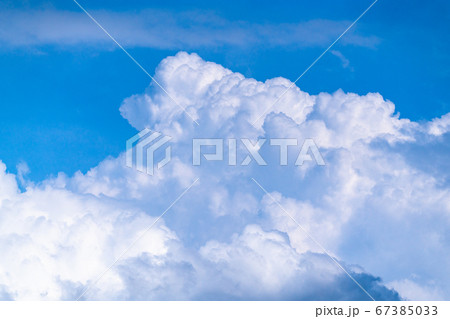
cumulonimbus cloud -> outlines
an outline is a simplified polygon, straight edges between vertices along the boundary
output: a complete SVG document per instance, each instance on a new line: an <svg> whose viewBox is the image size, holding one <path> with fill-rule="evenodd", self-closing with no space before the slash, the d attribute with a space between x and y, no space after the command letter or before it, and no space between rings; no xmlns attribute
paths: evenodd
<svg viewBox="0 0 450 319"><path fill-rule="evenodd" d="M0 250L4 257L0 263L0 296L4 299L75 299L88 287L83 299L189 299L304 299L368 299L367 295L288 217L275 200L299 222L321 245L329 250L358 282L377 300L446 298L450 296L447 252L450 244L447 234L450 211L448 173L427 171L415 165L405 151L405 147L434 143L445 143L447 138L445 119L420 124L399 117L393 104L376 92L362 96L341 91L311 95L294 86L254 127L252 123L292 84L288 79L278 78L260 82L201 59L198 55L181 52L162 61L154 75L176 101L200 123L198 127L158 86L150 85L146 92L125 99L120 109L121 114L138 130L148 127L173 137L173 161L150 177L125 166L124 154L105 160L85 174L78 173L71 177L61 174L36 185L28 184L25 191L20 191L14 175L7 173L5 165L0 166ZM230 166L210 163L196 167L192 166L191 150L193 137L278 138L314 138L326 162L325 166ZM100 281L94 281L196 178L200 180ZM270 193L264 193L251 179L259 181ZM268 149L266 157L277 156L276 151ZM439 134L432 128L438 124Z"/></svg>

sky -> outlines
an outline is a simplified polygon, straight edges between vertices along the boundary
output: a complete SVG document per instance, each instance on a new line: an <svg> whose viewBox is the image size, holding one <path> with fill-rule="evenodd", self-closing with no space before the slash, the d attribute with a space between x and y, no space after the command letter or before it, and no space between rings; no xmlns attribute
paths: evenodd
<svg viewBox="0 0 450 319"><path fill-rule="evenodd" d="M1 82L0 103L3 112L0 135L3 145L0 156L12 171L19 162L26 162L30 168L29 178L37 181L63 171L71 175L78 170L85 172L108 155L118 155L123 149L123 141L134 132L117 111L124 98L141 91L148 85L149 78L71 1L2 1L0 5L1 22L0 49ZM294 81L310 64L369 4L362 1L319 1L315 2L293 1L280 5L264 2L241 1L237 10L235 3L152 1L151 5L144 1L109 1L107 6L101 1L81 2L130 52L151 73L162 59L181 50L198 53L202 57L260 81L280 76ZM379 91L386 98L394 102L401 117L419 121L432 119L449 112L448 70L448 3L444 1L380 1L327 55L297 83L300 88L313 94L342 90L362 94ZM294 32L295 25L307 24L303 31Z"/></svg>
<svg viewBox="0 0 450 319"><path fill-rule="evenodd" d="M449 269L450 184L448 163L450 132L448 30L450 7L447 1L378 1L280 100L255 126L251 124L370 5L371 1L287 1L281 5L268 1L215 2L148 1L82 1L78 2L170 93L170 98L72 1L1 1L0 8L0 100L1 113L0 188L0 250L8 261L0 263L0 298L5 299L76 299L84 292L82 299L123 300L213 300L343 300L450 299ZM228 167L222 163L205 163L199 167L192 167L191 146L193 137L313 138L327 165L275 166L276 150L262 147L261 154L272 160L269 166ZM146 127L172 137L173 161L151 177L124 165L125 141ZM153 222L156 226L98 283L94 279ZM349 272L345 274L322 249L292 223L283 211L289 211ZM160 221L156 219L185 190L189 190ZM171 100L182 104L198 125ZM367 289L361 290L349 276Z"/></svg>

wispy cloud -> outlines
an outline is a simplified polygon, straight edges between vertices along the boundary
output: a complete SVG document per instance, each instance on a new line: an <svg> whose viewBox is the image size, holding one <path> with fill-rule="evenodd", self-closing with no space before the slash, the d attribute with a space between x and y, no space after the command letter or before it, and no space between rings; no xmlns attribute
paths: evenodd
<svg viewBox="0 0 450 319"><path fill-rule="evenodd" d="M295 46L300 47L323 46L327 45L347 27L350 21L338 21L318 19L294 23L266 24L252 23L245 21L231 21L223 18L211 12L195 11L176 13L165 11L149 9L137 12L91 11L92 15L124 45L131 47L144 47L166 49L188 49L204 47L215 47L232 46L245 47L262 45L275 46ZM53 10L33 10L27 11L5 10L0 13L0 43L7 48L53 45L61 46L92 45L109 47L113 45L104 33L95 26L83 12L69 11L61 11ZM373 47L379 42L378 38L372 35L362 35L353 30L341 43L360 46Z"/></svg>
<svg viewBox="0 0 450 319"><path fill-rule="evenodd" d="M331 50L330 53L331 53L338 58L341 62L343 68L348 68L350 64L350 62L340 51L336 50Z"/></svg>

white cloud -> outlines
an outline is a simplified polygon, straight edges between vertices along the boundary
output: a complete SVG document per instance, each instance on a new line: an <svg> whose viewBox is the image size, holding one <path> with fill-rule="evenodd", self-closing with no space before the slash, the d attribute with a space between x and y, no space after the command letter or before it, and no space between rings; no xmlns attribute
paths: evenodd
<svg viewBox="0 0 450 319"><path fill-rule="evenodd" d="M173 161L151 177L124 166L124 154L116 158L108 158L85 174L77 173L72 178L62 174L37 185L27 184L26 192L20 192L14 175L7 174L2 163L0 171L0 250L6 258L0 265L0 297L19 299L74 299L198 176L201 180L166 214L161 222L128 254L124 260L86 294L87 299L363 299L365 295L284 213L250 178L255 177L315 239L330 250L377 299L396 299L398 295L385 287L375 275L390 283L405 298L446 298L450 297L448 249L450 245L447 231L450 221L450 191L434 177L412 165L397 148L402 145L438 141L433 132L423 137L431 123L420 124L399 118L392 103L375 92L362 96L340 91L313 96L294 86L255 128L250 124L292 83L282 77L260 82L201 59L198 55L181 52L164 60L157 69L155 77L179 103L201 123L198 127L157 87L151 85L146 92L125 99L120 109L122 115L137 129L148 127L173 137ZM327 166L282 167L229 167L220 163L205 163L198 167L191 166L192 137L243 137L251 139L277 137L313 138L322 151ZM268 157L276 157L276 150L266 150ZM408 293L408 287L415 287L416 294Z"/></svg>
<svg viewBox="0 0 450 319"><path fill-rule="evenodd" d="M343 69L344 68L348 68L350 64L350 62L340 51L336 50L330 50L330 53L337 57L338 57L342 64Z"/></svg>
<svg viewBox="0 0 450 319"><path fill-rule="evenodd" d="M327 45L331 42L349 25L349 21L313 20L299 23L265 24L252 23L241 21L229 21L211 12L195 11L176 13L161 10L149 9L138 12L110 12L103 10L87 10L123 45L129 47L144 47L170 49L230 46L248 47L258 45L283 46L322 46ZM72 46L80 44L102 46L106 48L112 48L114 44L81 10L75 11L60 11L52 9L26 11L4 10L0 12L0 35L0 43L10 47L41 46L45 45ZM344 38L342 43L371 47L376 45L380 41L374 36L365 36L352 33Z"/></svg>
<svg viewBox="0 0 450 319"><path fill-rule="evenodd" d="M428 126L428 133L437 136L439 136L449 132L450 128L450 113L446 114L439 118L436 118L431 121Z"/></svg>
<svg viewBox="0 0 450 319"><path fill-rule="evenodd" d="M0 282L5 286L8 293L13 299L61 299L67 286L63 282L69 282L75 287L87 284L105 269L144 230L143 225L149 225L156 219L138 210L130 210L110 199L101 199L88 194L77 194L64 189L49 186L29 187L24 193L19 193L12 175L4 174L4 168L0 178L0 184L3 190L9 190L8 196L1 202L0 244L2 255L0 266ZM176 239L174 234L161 224L152 230L127 253L126 258L147 254L151 256L164 256L168 250L168 241ZM122 286L121 279L113 269L104 281L97 287L101 294L109 294ZM70 297L75 298L76 294L81 292L79 288L70 292Z"/></svg>
<svg viewBox="0 0 450 319"><path fill-rule="evenodd" d="M400 293L408 300L425 300L423 301L430 300L446 300L442 298L442 292L438 291L438 289L434 287L421 286L417 284L413 281L408 279L405 279L400 281L396 281L389 284L389 286L396 290ZM432 286L435 286L435 283L431 283Z"/></svg>

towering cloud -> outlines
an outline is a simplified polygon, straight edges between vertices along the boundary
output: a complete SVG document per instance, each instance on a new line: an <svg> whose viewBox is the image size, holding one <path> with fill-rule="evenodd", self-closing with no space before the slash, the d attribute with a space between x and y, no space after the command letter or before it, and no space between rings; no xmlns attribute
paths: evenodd
<svg viewBox="0 0 450 319"><path fill-rule="evenodd" d="M15 176L7 173L4 164L0 168L0 251L3 257L0 263L0 298L5 299L75 299L88 287L83 299L362 299L370 298L323 252L324 246L376 300L450 298L450 275L445 271L450 267L448 234L450 205L447 170L441 166L442 158L428 158L434 164L434 171L414 160L423 148L448 141L448 115L428 123L415 123L396 114L394 104L375 92L362 96L340 91L312 96L295 86L273 105L292 83L288 79L276 78L262 83L203 60L198 55L181 52L162 61L154 77L169 93L170 97L153 84L145 92L125 99L119 111L137 131L147 127L172 137L173 160L152 177L125 166L124 155L105 160L85 174L78 173L70 177L63 174L35 185L28 183L25 191L19 191ZM289 166L277 166L277 148L262 147L260 151L270 163L266 166L227 166L225 162L204 162L199 166L192 166L192 141L193 137L214 138L279 138L314 139L327 165L321 167L309 162L301 166L293 165L295 152L288 155ZM200 179L160 220L156 219L196 178ZM125 251L124 257L98 280L98 276ZM239 152L238 164L246 156ZM195 124L182 108L200 124ZM286 213L290 214L302 227L298 226ZM258 181L268 192L261 189L254 181ZM156 221L155 226L143 234Z"/></svg>

